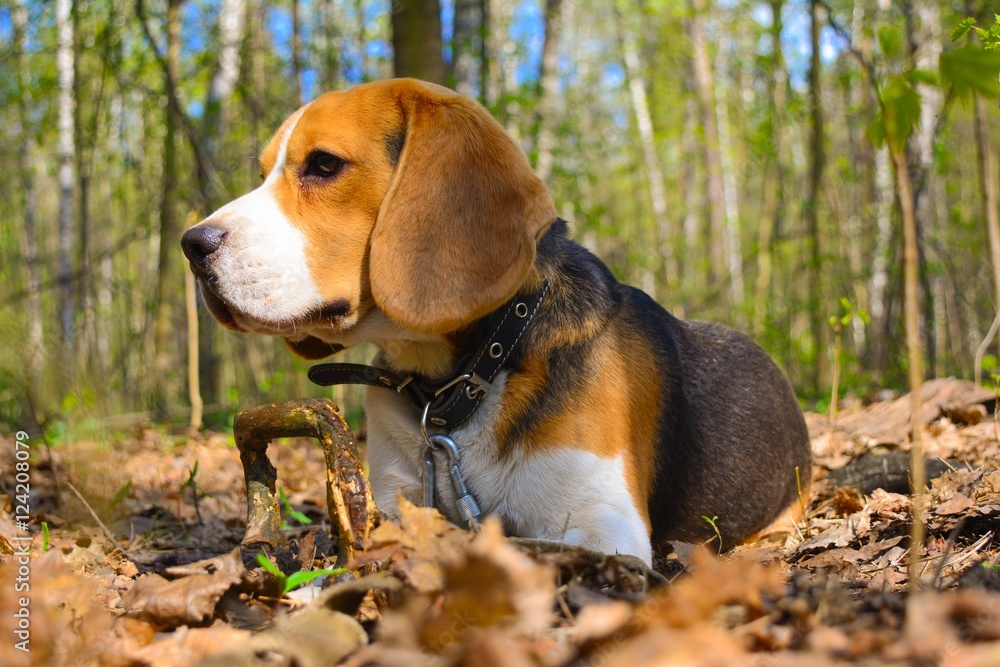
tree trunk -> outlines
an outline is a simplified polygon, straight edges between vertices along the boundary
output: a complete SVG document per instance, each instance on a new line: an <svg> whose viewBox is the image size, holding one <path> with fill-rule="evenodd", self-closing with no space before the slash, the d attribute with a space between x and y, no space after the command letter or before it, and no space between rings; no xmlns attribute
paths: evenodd
<svg viewBox="0 0 1000 667"><path fill-rule="evenodd" d="M36 221L36 196L34 184L34 133L31 124L31 101L29 81L29 44L27 35L28 19L28 1L21 0L13 8L11 17L14 32L15 64L18 86L18 116L20 140L19 159L20 185L23 199L24 251L24 263L27 269L27 282L26 317L28 329L26 352L27 394L35 422L39 420L41 403L41 377L44 361L44 334L40 287L41 281L38 252Z"/></svg>
<svg viewBox="0 0 1000 667"><path fill-rule="evenodd" d="M176 352L168 342L176 337L172 336L175 310L174 296L179 290L181 277L178 253L180 231L175 210L177 175L175 134L181 121L175 105L168 103L165 116L159 238L157 304L154 338L155 353L154 368L158 385L156 389L157 409L163 413L169 408L171 388L168 379L174 375L171 371L176 368ZM180 78L180 19L182 0L168 0L166 26L167 45L166 64L168 74L165 78L164 85L169 87ZM172 96L174 91L169 91L168 97Z"/></svg>
<svg viewBox="0 0 1000 667"><path fill-rule="evenodd" d="M90 172L91 160L87 158L88 152L86 143L90 143L89 150L92 155L96 134L96 121L91 136L85 139L83 115L84 103L82 92L84 80L80 70L83 53L83 42L84 30L81 25L81 2L74 1L72 11L73 35L73 96L75 101L73 118L74 130L74 149L78 199L78 277L76 285L76 300L79 305L82 324L77 333L76 350L78 368L89 367L87 371L97 371L97 359L95 343L94 298L94 279L91 274L91 249L92 226L90 212ZM94 107L95 121L100 112L101 96L95 101L90 101L89 106Z"/></svg>
<svg viewBox="0 0 1000 667"><path fill-rule="evenodd" d="M815 358L812 375L813 390L819 392L826 365L825 336L825 325L821 310L822 298L822 259L819 235L819 200L822 186L825 163L820 40L823 7L820 0L811 0L811 61L809 75L810 91L811 121L809 189L805 209L809 251L809 287L808 304L810 327L815 348Z"/></svg>
<svg viewBox="0 0 1000 667"><path fill-rule="evenodd" d="M478 96L480 103L486 106L493 102L489 97L489 82L491 78L491 56L490 42L491 20L491 5L490 0L478 0L480 7L481 23L479 41L480 45L479 60L479 87Z"/></svg>
<svg viewBox="0 0 1000 667"><path fill-rule="evenodd" d="M908 146L908 160L912 180L917 184L914 190L916 219L918 228L918 240L936 233L940 226L936 216L938 210L933 200L939 178L934 166L934 144L943 97L940 87L918 82L916 87L920 97L920 120ZM917 68L926 71L936 71L942 51L939 4L937 0L908 0L906 10L908 35L913 59ZM925 288L924 317L925 338L924 345L929 354L929 367L935 368L937 361L937 332L945 323L934 318L935 304L943 297L934 289L927 269L926 244L919 244L921 277Z"/></svg>
<svg viewBox="0 0 1000 667"><path fill-rule="evenodd" d="M706 282L709 287L719 280L720 271L725 265L725 256L722 242L725 224L723 175L719 150L719 141L713 76L704 21L708 8L708 0L689 0L690 16L688 30L692 45L692 62L695 91L697 96L702 129L704 133L702 148L705 167L705 195L708 214L708 223L704 228L704 246L708 255L706 266Z"/></svg>
<svg viewBox="0 0 1000 667"><path fill-rule="evenodd" d="M240 70L240 50L245 28L246 5L245 0L222 0L217 20L218 40L217 57L205 100L201 132L208 162L212 164L218 164L218 146L226 132L226 118L230 100L236 85ZM206 215L217 208L222 203L208 174L199 161L197 173L199 189Z"/></svg>
<svg viewBox="0 0 1000 667"><path fill-rule="evenodd" d="M481 77L485 13L486 7L484 0L456 0L454 10L454 28L452 42L452 58L449 78L455 90L463 94L473 96L481 92L485 82Z"/></svg>
<svg viewBox="0 0 1000 667"><path fill-rule="evenodd" d="M889 269L890 255L893 251L890 246L892 237L892 210L894 199L891 168L888 150L882 147L876 154L875 184L876 188L876 237L872 260L872 273L870 289L871 317L871 330L878 334L872 337L870 366L875 382L879 383L885 376L888 352L888 337L881 334L887 329L888 307Z"/></svg>
<svg viewBox="0 0 1000 667"><path fill-rule="evenodd" d="M194 429L202 429L203 403L200 386L199 351L199 327L195 280L192 271L186 270L184 277L187 329L188 375L187 373L189 395L191 410L189 424Z"/></svg>
<svg viewBox="0 0 1000 667"><path fill-rule="evenodd" d="M730 133L729 120L729 108L726 93L733 83L729 70L728 48L724 46L719 49L719 61L717 65L716 115L718 123L720 158L723 186L725 221L723 229L723 247L726 254L727 271L733 315L731 322L739 328L745 327L745 293L743 275L742 242L739 221L739 209L736 176L736 169L733 163L732 154L735 150Z"/></svg>
<svg viewBox="0 0 1000 667"><path fill-rule="evenodd" d="M59 230L59 319L64 353L63 376L71 373L72 365L67 361L73 358L72 352L75 342L76 301L74 297L72 259L75 231L74 191L75 181L73 160L75 147L74 132L74 45L72 15L72 0L57 0L56 11L58 42L56 60L59 87L57 152L59 165L58 174L59 200L58 210Z"/></svg>
<svg viewBox="0 0 1000 667"><path fill-rule="evenodd" d="M332 91L338 88L340 80L340 55L343 51L342 26L345 22L340 11L339 3L334 0L324 0L321 6L322 16L321 22L322 28L322 36L321 49L323 65L320 80L322 84L322 92Z"/></svg>
<svg viewBox="0 0 1000 667"><path fill-rule="evenodd" d="M443 85L446 83L445 68L442 50L440 7L439 0L394 0L391 12L394 73L398 77L412 77Z"/></svg>
<svg viewBox="0 0 1000 667"><path fill-rule="evenodd" d="M647 92L647 86L635 39L632 33L624 24L624 17L616 11L620 41L624 58L626 76L636 123L639 133L653 213L658 251L663 267L663 274L660 278L663 282L670 299L679 299L679 275L676 258L670 243L674 237L670 225L663 173L657 148Z"/></svg>
<svg viewBox="0 0 1000 667"><path fill-rule="evenodd" d="M985 104L979 96L974 95L974 123L975 141L983 217L986 228L986 233L992 267L993 281L993 307L1000 310L1000 217L998 217L998 188L995 157L990 143L989 130Z"/></svg>
<svg viewBox="0 0 1000 667"><path fill-rule="evenodd" d="M557 119L556 101L557 97L559 45L561 28L562 0L545 0L544 27L545 32L537 92L537 110L535 121L536 173L543 181L547 181L551 174L553 163L553 151L555 147L555 133L553 127Z"/></svg>
<svg viewBox="0 0 1000 667"><path fill-rule="evenodd" d="M291 13L292 23L291 46L291 53L295 101L296 105L300 105L304 104L304 98L301 77L302 62L301 58L300 19L300 9L299 0L291 0Z"/></svg>
<svg viewBox="0 0 1000 667"><path fill-rule="evenodd" d="M771 59L768 81L768 101L770 121L770 142L768 160L764 173L764 200L758 239L758 269L754 305L754 331L758 336L763 334L768 324L767 317L769 309L774 257L774 242L782 217L784 205L783 187L784 183L782 116L785 106L787 76L784 63L781 38L783 28L782 11L784 0L770 0L772 20L770 30Z"/></svg>
<svg viewBox="0 0 1000 667"><path fill-rule="evenodd" d="M901 147L893 149L890 141L890 146L902 221L904 248L904 312L911 418L911 465L910 469L913 504L910 535L909 578L910 591L920 588L919 575L924 537L924 528L922 513L924 505L925 467L921 434L920 410L921 406L920 396L923 377L920 334L919 285L919 256L914 202L905 148Z"/></svg>

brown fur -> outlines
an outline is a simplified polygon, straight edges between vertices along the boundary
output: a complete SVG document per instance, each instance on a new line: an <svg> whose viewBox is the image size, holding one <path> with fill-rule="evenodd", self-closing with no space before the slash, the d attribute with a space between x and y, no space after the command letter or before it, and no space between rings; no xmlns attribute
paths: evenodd
<svg viewBox="0 0 1000 667"><path fill-rule="evenodd" d="M423 361L395 354L396 370L448 375L455 360L477 344L486 317L516 293L537 290L544 279L552 290L510 368L496 430L497 456L528 456L541 450L571 447L609 458L622 455L628 489L652 539L700 539L711 535L701 516L719 514L728 547L779 514L795 493L784 468L808 465L808 443L801 415L784 379L766 356L747 339L721 327L678 321L640 293L619 284L597 259L567 239L545 186L532 172L523 152L479 103L439 86L402 78L324 95L288 119L260 157L265 174L274 168L282 141L294 121L276 194L281 211L306 237L308 268L324 299L343 301L358 319L376 307L404 330L437 337L438 345L412 346L413 354L438 355ZM317 149L335 155L347 164L335 178L321 179L304 175L310 157ZM342 348L309 336L288 344L299 355L318 359Z"/></svg>

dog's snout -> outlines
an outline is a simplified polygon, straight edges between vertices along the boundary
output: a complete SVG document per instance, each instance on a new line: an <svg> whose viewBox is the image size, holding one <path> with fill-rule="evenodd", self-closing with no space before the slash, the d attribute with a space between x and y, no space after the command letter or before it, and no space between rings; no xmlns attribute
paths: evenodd
<svg viewBox="0 0 1000 667"><path fill-rule="evenodd" d="M183 235L181 243L184 254L193 264L203 265L209 257L220 248L227 232L220 228L207 225L199 225L190 229Z"/></svg>

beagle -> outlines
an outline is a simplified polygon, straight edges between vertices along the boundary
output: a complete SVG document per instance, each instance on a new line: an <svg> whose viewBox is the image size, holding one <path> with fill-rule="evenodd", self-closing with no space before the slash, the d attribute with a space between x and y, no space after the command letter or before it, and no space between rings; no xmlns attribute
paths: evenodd
<svg viewBox="0 0 1000 667"><path fill-rule="evenodd" d="M282 336L295 353L314 360L367 340L380 347L374 364L396 380L383 382L398 389L416 378L427 387L462 384L475 409L458 420L423 425L446 431L456 445L466 485L484 513L498 515L510 535L563 541L608 553L632 554L647 562L666 540L702 541L721 534L721 548L731 548L773 521L795 502L810 477L810 446L802 413L785 378L767 355L744 335L718 325L678 320L641 291L619 283L600 260L570 239L543 183L534 175L522 150L479 103L442 87L410 79L375 82L324 95L297 110L284 122L260 157L264 180L258 188L226 205L184 234L182 244L209 310L221 324L235 331ZM398 497L421 501L425 446L419 407L406 392L373 386L366 393L370 479L377 505L390 519L397 515ZM473 354L492 359L498 342L483 356L483 340L503 329L511 312L518 330L508 332L487 380L475 385L461 372ZM437 505L453 522L460 520L445 466L438 466Z"/></svg>

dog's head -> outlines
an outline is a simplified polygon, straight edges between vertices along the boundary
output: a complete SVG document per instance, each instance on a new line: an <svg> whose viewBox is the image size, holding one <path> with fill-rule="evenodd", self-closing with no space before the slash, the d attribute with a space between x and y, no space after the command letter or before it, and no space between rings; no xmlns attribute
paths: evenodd
<svg viewBox="0 0 1000 667"><path fill-rule="evenodd" d="M185 233L181 243L199 282L206 305L217 320L231 329L283 336L300 355L315 359L333 352L365 318L378 311L403 330L434 335L449 333L502 305L522 285L534 261L536 241L556 216L552 201L541 181L533 174L522 150L478 103L445 88L415 80L401 79L372 83L323 96L299 109L284 122L260 157L264 181L259 188L225 206Z"/></svg>

